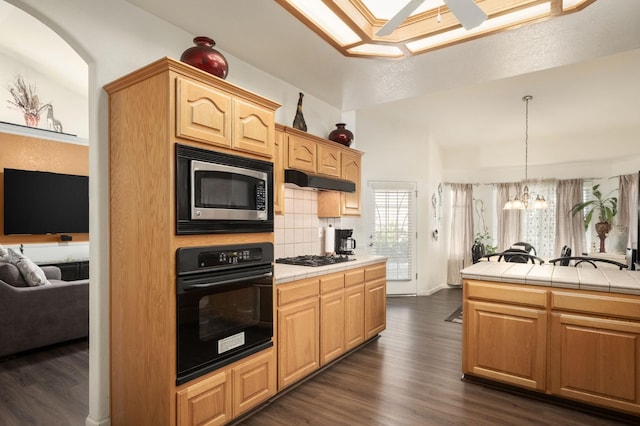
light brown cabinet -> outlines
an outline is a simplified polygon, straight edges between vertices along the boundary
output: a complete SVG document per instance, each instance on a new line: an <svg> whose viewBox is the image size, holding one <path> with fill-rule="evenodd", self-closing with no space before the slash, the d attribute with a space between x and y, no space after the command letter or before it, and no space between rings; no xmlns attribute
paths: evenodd
<svg viewBox="0 0 640 426"><path fill-rule="evenodd" d="M274 166L274 189L273 194L274 214L284 214L284 166L285 162L284 158L285 140L284 127L280 125L276 124L275 130L274 147L274 154L273 158Z"/></svg>
<svg viewBox="0 0 640 426"><path fill-rule="evenodd" d="M583 294L556 290L551 292L552 307L550 335L549 384L549 391L554 394L583 402L590 403L640 415L640 298L600 294Z"/></svg>
<svg viewBox="0 0 640 426"><path fill-rule="evenodd" d="M338 178L342 178L341 156L341 152L335 147L331 147L324 144L317 144L317 173L323 175Z"/></svg>
<svg viewBox="0 0 640 426"><path fill-rule="evenodd" d="M356 183L356 190L352 193L341 193L340 215L345 216L360 216L361 212L361 158L361 154L342 152L342 161L341 166L342 170L341 174L342 178Z"/></svg>
<svg viewBox="0 0 640 426"><path fill-rule="evenodd" d="M278 389L282 389L294 383L313 372L320 367L319 354L320 313L319 300L319 279L309 279L286 284L277 285L278 303L277 311L278 341Z"/></svg>
<svg viewBox="0 0 640 426"><path fill-rule="evenodd" d="M276 391L276 378L274 356L274 349L268 349L216 371L191 384L187 384L177 391L177 426L222 425L274 395Z"/></svg>
<svg viewBox="0 0 640 426"><path fill-rule="evenodd" d="M344 273L339 273L321 276L320 281L321 292L320 301L320 366L324 365L337 358L345 352L345 305L344 282Z"/></svg>
<svg viewBox="0 0 640 426"><path fill-rule="evenodd" d="M640 411L640 296L580 290L561 290L545 287L490 282L466 279L463 283L464 288L463 303L464 318L463 327L463 373L565 398L638 415Z"/></svg>
<svg viewBox="0 0 640 426"><path fill-rule="evenodd" d="M179 61L164 58L104 86L109 98L109 205L110 229L109 233L110 369L111 420L113 424L132 424L175 425L177 421L197 424L224 423L234 416L233 388L230 369L214 372L204 380L196 380L176 387L176 299L175 252L180 247L230 244L238 240L236 235L175 235L175 143L179 143L263 160L273 155L275 103ZM242 236L243 242L273 241L273 233L247 233ZM246 375L245 386L259 381ZM245 402L235 410L245 410Z"/></svg>
<svg viewBox="0 0 640 426"><path fill-rule="evenodd" d="M365 282L364 286L365 298L365 304L364 308L365 318L364 324L365 326L365 338L368 339L378 334L386 328L386 263L365 267Z"/></svg>
<svg viewBox="0 0 640 426"><path fill-rule="evenodd" d="M356 347L365 341L364 316L365 309L364 276L364 267L359 269L351 270L345 272L345 288L344 292L345 296L345 317L344 321L345 327L345 350L347 351Z"/></svg>
<svg viewBox="0 0 640 426"><path fill-rule="evenodd" d="M218 146L255 154L269 158L273 156L274 126L274 114L272 108L264 107L240 98L232 92L223 90L183 77L178 77L176 83L176 109L177 113L176 136Z"/></svg>
<svg viewBox="0 0 640 426"><path fill-rule="evenodd" d="M298 381L380 333L386 327L386 263L382 262L363 268L357 268L303 280L277 285L278 301L278 390ZM368 271L370 282L364 283ZM370 291L367 295L366 285Z"/></svg>
<svg viewBox="0 0 640 426"><path fill-rule="evenodd" d="M301 136L291 135L287 135L287 145L288 147L287 168L300 170L312 173L316 173L316 163L317 159L316 154L316 142ZM285 131L289 131L288 127Z"/></svg>

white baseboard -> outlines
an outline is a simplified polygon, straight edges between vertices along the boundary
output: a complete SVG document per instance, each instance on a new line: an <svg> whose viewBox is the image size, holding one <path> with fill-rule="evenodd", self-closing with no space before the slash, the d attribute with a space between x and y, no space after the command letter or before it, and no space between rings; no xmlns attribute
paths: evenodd
<svg viewBox="0 0 640 426"><path fill-rule="evenodd" d="M418 295L421 296L429 296L440 290L449 287L445 284L442 284L425 292L419 292Z"/></svg>
<svg viewBox="0 0 640 426"><path fill-rule="evenodd" d="M85 426L110 426L110 418L104 419L97 421L89 417L87 417L85 421Z"/></svg>

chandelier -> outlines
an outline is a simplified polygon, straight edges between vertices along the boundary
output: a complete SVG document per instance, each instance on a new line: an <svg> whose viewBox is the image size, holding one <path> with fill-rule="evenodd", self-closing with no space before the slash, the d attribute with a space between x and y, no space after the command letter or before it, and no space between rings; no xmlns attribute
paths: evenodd
<svg viewBox="0 0 640 426"><path fill-rule="evenodd" d="M528 102L534 98L530 95L525 95L522 99L525 103L525 176L523 192L520 194L516 194L515 198L506 202L503 209L507 210L514 209L527 209L531 206L535 209L544 209L548 208L548 204L543 196L537 195L532 203L530 203L532 195L530 195L527 183L528 179Z"/></svg>

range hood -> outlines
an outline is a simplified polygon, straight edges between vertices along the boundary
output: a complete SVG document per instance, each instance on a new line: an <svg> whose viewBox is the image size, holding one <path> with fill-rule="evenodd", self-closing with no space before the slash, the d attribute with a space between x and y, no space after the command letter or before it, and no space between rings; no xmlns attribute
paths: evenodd
<svg viewBox="0 0 640 426"><path fill-rule="evenodd" d="M355 183L350 181L313 174L293 169L285 169L285 183L291 183L297 185L298 187L313 188L324 190L330 190L344 192L355 192L356 188Z"/></svg>

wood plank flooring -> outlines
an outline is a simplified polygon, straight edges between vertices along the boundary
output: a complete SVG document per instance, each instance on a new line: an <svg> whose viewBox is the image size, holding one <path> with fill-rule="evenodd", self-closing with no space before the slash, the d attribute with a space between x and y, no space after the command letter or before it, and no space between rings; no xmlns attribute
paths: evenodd
<svg viewBox="0 0 640 426"><path fill-rule="evenodd" d="M84 339L69 343L52 346L42 350L35 350L0 360L0 426L61 426L84 425L88 412L88 340Z"/></svg>
<svg viewBox="0 0 640 426"><path fill-rule="evenodd" d="M460 425L501 425L608 426L630 424L603 418L461 380L461 325L443 320L461 304L461 289L446 289L428 297L408 297L388 298L387 330L376 340L278 398L250 417L236 423L245 426L280 426L303 425L318 426L365 425L369 426ZM88 342L84 340L0 361L0 426L46 425L51 426L84 425L88 410Z"/></svg>

